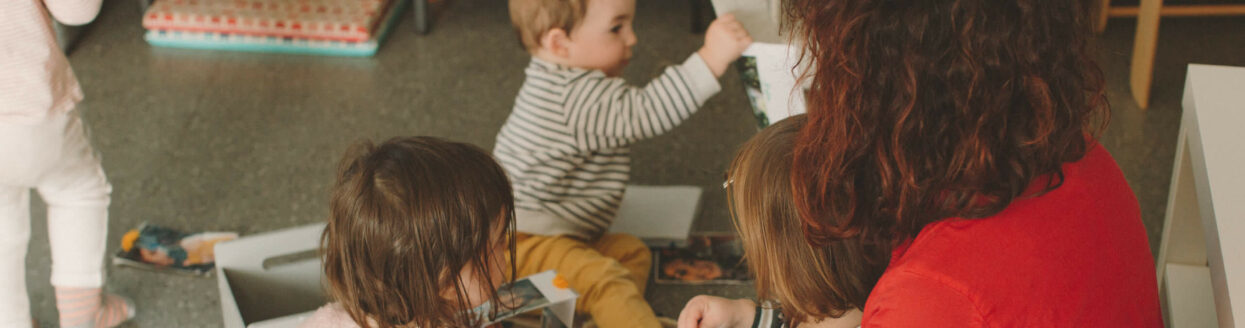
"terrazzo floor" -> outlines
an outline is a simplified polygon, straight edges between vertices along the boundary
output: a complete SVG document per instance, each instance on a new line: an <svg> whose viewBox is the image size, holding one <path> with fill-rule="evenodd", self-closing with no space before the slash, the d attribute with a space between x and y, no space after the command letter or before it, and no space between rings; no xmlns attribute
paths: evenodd
<svg viewBox="0 0 1245 328"><path fill-rule="evenodd" d="M342 58L150 48L142 39L140 16L133 0L108 0L99 18L85 30L70 57L88 98L79 106L114 189L109 241L119 241L120 234L144 221L189 230L226 230L250 234L321 221L327 214L327 192L338 157L349 144L361 139L381 140L397 135L435 135L492 148L495 134L507 115L529 58L514 39L504 0L450 0L435 18L430 35L416 35L408 14L374 58ZM1127 72L1133 34L1133 19L1113 19L1100 40L1100 61L1108 77L1113 120L1102 141L1119 162L1139 200L1153 249L1157 248L1171 170L1186 63L1245 66L1245 17L1163 19L1151 108L1139 110L1127 90ZM720 186L723 172L736 147L756 131L738 78L732 71L721 79L724 91L674 132L635 145L633 179L636 184L684 184L705 187L702 214L694 225L697 231L731 231ZM109 267L108 289L135 298L140 316L122 327L220 327L216 280ZM640 41L624 77L638 84L659 73L664 66L681 62L700 45L702 37L689 32L689 6L683 1L646 1L638 2L636 30ZM56 327L57 318L48 278L49 264L43 204L34 200L35 229L28 259L28 278L34 314L42 327ZM751 286L651 286L647 296L658 314L674 317L689 298L701 292L733 297L752 296Z"/></svg>

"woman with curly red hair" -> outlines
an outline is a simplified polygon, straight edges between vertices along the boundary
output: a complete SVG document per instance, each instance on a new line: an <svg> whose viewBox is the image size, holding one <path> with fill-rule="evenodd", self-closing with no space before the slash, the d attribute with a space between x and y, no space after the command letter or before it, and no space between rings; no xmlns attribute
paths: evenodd
<svg viewBox="0 0 1245 328"><path fill-rule="evenodd" d="M803 59L815 64L806 77L811 80L807 121L796 136L789 183L807 244L814 247L845 242L859 244L856 254L842 254L886 269L879 277L861 277L861 281L875 281L864 304L847 304L861 309L863 327L916 326L928 327L1023 326L1054 327L1161 327L1153 260L1136 200L1113 157L1094 139L1109 117L1101 72L1092 59L1090 31L1092 0L947 0L925 1L852 0L788 0L787 11L793 22L792 34L808 48ZM683 327L754 322L749 302L700 297L685 308Z"/></svg>

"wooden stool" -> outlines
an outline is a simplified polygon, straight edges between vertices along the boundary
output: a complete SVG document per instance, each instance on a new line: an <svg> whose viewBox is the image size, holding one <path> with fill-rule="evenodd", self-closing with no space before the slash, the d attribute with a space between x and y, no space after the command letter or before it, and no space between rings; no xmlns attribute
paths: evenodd
<svg viewBox="0 0 1245 328"><path fill-rule="evenodd" d="M1148 107L1153 74L1153 68L1158 34L1159 16L1214 16L1245 15L1245 4L1195 5L1163 6L1163 0L1140 0L1140 7L1127 6L1113 7L1109 4L1110 0L1101 0L1098 20L1096 26L1096 31L1101 32L1105 30L1108 17L1137 17L1137 25L1131 64L1130 69L1130 87L1134 98L1140 108L1144 109Z"/></svg>

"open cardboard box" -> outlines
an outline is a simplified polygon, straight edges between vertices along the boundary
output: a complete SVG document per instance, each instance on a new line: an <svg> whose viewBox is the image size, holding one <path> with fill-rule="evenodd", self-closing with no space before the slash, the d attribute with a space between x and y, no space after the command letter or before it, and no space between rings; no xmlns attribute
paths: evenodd
<svg viewBox="0 0 1245 328"><path fill-rule="evenodd" d="M248 236L215 245L216 268L224 328L294 328L328 301L323 289L321 262L317 252L325 223L309 225ZM629 186L619 211L618 218L611 231L630 233L650 242L685 242L700 208L701 188L692 186ZM558 300L553 303L565 303L563 292L545 294ZM546 277L542 275L531 276L536 281L552 279L552 274ZM557 315L557 321L570 320L569 316ZM567 311L559 306L554 311ZM572 313L574 301L570 301Z"/></svg>
<svg viewBox="0 0 1245 328"><path fill-rule="evenodd" d="M703 189L696 186L650 186L628 185L609 233L626 233L638 237L651 247L663 247L672 244L682 245L687 243L695 218L699 215Z"/></svg>
<svg viewBox="0 0 1245 328"><path fill-rule="evenodd" d="M321 223L249 236L215 245L217 271L224 328L295 328L328 301L323 292L321 262L317 252L320 237L325 225ZM575 302L579 294L568 288L554 286L555 272L547 271L524 278L543 297L540 304L530 309L544 311L542 327L568 327L573 319Z"/></svg>
<svg viewBox="0 0 1245 328"><path fill-rule="evenodd" d="M321 223L249 236L215 245L216 270L220 293L220 300L224 327L231 328L263 328L295 327L321 306L327 303L321 281L322 272L320 259L316 253L325 224Z"/></svg>

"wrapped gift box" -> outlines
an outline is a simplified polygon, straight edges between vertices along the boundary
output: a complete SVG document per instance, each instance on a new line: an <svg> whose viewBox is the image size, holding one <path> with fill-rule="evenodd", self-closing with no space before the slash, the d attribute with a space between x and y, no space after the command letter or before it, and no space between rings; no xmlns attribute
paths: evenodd
<svg viewBox="0 0 1245 328"><path fill-rule="evenodd" d="M397 0L157 0L147 9L142 23L147 30L152 30L269 36L280 38L311 39L351 42L365 42L372 39L390 5Z"/></svg>

